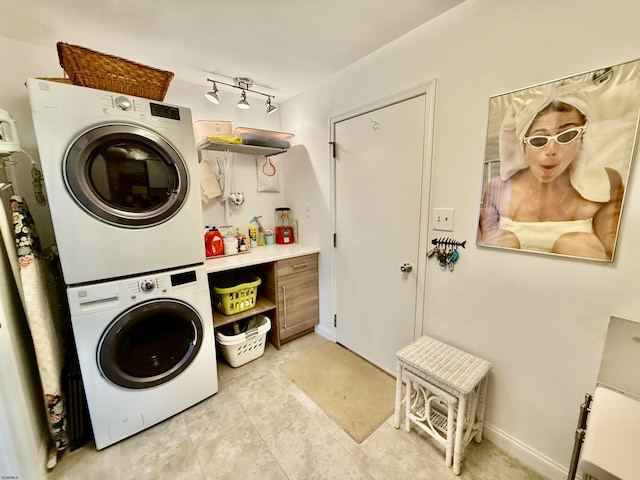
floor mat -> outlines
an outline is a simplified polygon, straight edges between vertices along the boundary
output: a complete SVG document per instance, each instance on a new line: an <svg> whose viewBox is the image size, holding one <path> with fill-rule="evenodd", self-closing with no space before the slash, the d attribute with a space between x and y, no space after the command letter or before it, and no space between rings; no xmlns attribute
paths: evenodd
<svg viewBox="0 0 640 480"><path fill-rule="evenodd" d="M280 367L288 378L299 386L316 404L358 443L362 442L386 420L394 412L395 396L395 379L388 374L342 346L328 342L284 363Z"/></svg>

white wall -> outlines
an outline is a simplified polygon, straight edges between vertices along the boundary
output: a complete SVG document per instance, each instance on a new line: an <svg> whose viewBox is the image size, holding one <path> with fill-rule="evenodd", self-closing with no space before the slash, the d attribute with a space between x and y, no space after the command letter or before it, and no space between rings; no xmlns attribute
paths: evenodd
<svg viewBox="0 0 640 480"><path fill-rule="evenodd" d="M594 390L609 315L640 319L640 298L637 293L640 253L636 247L640 232L640 190L637 185L638 158L631 167L615 262L611 264L475 247L489 97L600 67L635 60L640 52L638 29L640 3L625 1L570 0L556 1L469 0L457 8L424 25L287 103L282 114L283 129L293 131L306 149L306 161L288 164L288 197L294 209L310 202L314 211L311 243L321 245L321 332L333 331L330 292L330 174L328 118L437 78L431 207L455 207L455 239L468 241L454 272L442 272L434 261L428 262L424 332L493 362L488 398L487 437L551 478L565 478L571 455L579 407L586 393ZM384 228L389 219L376 219L371 228ZM378 168L402 168L398 161Z"/></svg>
<svg viewBox="0 0 640 480"><path fill-rule="evenodd" d="M265 98L248 94L247 98L253 108L244 111L235 107L240 97L239 90L226 91L221 84L219 94L221 103L215 106L204 98L204 93L210 90L212 85L206 82L199 86L173 79L164 102L190 107L194 121L203 120L218 120L231 121L234 127L245 127L278 131L280 127L280 111L276 111L272 115L266 116ZM250 221L254 216L262 216L264 229L273 227L276 207L286 206L284 201L285 189L284 181L281 181L281 192L257 192L256 175L256 156L234 153L234 167L236 189L245 193L245 203L241 206L231 208L230 213L231 224L240 226L243 232L247 229ZM203 225L225 225L225 217L223 205L216 199L212 199L203 206ZM289 160L286 153L273 158L283 167ZM213 159L217 153L211 153Z"/></svg>

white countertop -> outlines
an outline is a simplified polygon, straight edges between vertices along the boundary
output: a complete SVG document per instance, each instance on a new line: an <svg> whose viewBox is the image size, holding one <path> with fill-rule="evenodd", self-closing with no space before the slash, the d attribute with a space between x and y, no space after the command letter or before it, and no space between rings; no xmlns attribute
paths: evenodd
<svg viewBox="0 0 640 480"><path fill-rule="evenodd" d="M269 245L252 248L249 253L215 257L206 259L205 266L208 273L216 272L256 265L319 252L319 248L296 243L288 245Z"/></svg>

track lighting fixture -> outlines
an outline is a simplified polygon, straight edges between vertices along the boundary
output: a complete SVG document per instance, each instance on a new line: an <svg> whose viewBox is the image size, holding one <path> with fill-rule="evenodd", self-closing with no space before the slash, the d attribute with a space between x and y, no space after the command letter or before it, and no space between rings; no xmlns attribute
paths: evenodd
<svg viewBox="0 0 640 480"><path fill-rule="evenodd" d="M205 97L214 104L219 104L217 83L218 83L242 90L241 91L241 97L237 105L238 108L243 109L250 109L251 107L246 97L246 92L251 92L257 94L262 95L267 97L266 106L266 114L269 115L277 110L277 106L270 103L275 96L267 94L251 89L253 85L253 80L245 77L236 77L233 84L226 83L218 80L207 79L207 81L212 82L213 86L211 91L205 93Z"/></svg>

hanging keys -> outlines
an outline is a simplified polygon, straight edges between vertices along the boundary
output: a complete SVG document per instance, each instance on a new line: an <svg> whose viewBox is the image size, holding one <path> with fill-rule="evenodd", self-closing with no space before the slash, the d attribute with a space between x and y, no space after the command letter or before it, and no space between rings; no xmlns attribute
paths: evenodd
<svg viewBox="0 0 640 480"><path fill-rule="evenodd" d="M458 246L465 248L466 241L461 242L448 238L442 238L440 239L433 239L431 242L435 247L427 252L427 258L436 257L439 265L443 270L449 269L447 270L454 271L454 266L459 257Z"/></svg>
<svg viewBox="0 0 640 480"><path fill-rule="evenodd" d="M447 255L445 249L438 247L438 249L436 253L439 265L442 267L446 266Z"/></svg>
<svg viewBox="0 0 640 480"><path fill-rule="evenodd" d="M449 270L452 271L454 270L454 266L456 261L457 261L459 255L456 248L455 247L448 257L447 262Z"/></svg>

